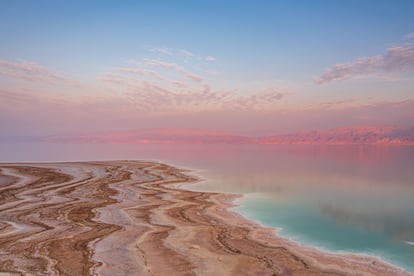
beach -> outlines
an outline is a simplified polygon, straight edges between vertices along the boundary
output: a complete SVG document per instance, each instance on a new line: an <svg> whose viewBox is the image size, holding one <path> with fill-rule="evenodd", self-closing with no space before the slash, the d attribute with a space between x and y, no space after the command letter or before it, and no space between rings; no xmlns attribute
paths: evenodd
<svg viewBox="0 0 414 276"><path fill-rule="evenodd" d="M385 263L374 257L351 254L334 254L303 246L290 240L278 236L274 229L266 228L229 210L233 200L240 195L185 190L185 183L194 183L199 180L188 172L169 165L151 161L100 161L96 162L21 163L0 163L0 275L413 275L403 270Z"/></svg>

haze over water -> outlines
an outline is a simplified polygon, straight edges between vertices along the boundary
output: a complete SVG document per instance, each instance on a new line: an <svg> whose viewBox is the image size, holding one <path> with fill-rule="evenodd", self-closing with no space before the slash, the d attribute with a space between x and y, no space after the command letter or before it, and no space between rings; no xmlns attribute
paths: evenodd
<svg viewBox="0 0 414 276"><path fill-rule="evenodd" d="M280 234L307 245L317 246L334 252L355 252L373 255L414 272L414 181L414 147L334 146L222 145L117 145L97 144L93 145L77 144L22 144L0 144L1 161L58 161L81 160L136 159L160 160L178 166L191 168L205 180L189 187L195 189L243 194L246 196L236 201L239 205L234 210L267 226L281 228Z"/></svg>

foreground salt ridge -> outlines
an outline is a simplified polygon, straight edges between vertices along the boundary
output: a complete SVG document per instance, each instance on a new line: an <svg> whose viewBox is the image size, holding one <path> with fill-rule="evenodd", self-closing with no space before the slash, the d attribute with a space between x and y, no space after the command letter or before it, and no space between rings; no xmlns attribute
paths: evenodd
<svg viewBox="0 0 414 276"><path fill-rule="evenodd" d="M2 179L0 186L0 272L28 275L242 275L413 275L368 256L330 254L299 246L291 241L275 236L273 230L264 228L227 210L236 196L183 190L175 184L191 182L195 179L170 166L154 162L134 161L110 161L106 162L91 162L16 164L0 164Z"/></svg>

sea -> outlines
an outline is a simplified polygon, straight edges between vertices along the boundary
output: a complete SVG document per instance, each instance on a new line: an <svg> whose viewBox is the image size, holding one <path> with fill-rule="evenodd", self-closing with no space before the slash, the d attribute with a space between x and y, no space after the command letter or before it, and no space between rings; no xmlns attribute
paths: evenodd
<svg viewBox="0 0 414 276"><path fill-rule="evenodd" d="M334 145L330 146L312 145L156 145L27 143L0 143L0 162L115 160L149 160L165 162L190 171L201 179L198 183L182 186L191 189L236 194L241 194L232 210L265 226L277 228L279 235L293 240L300 244L331 252L346 253L356 253L375 256L384 261L414 272L414 146Z"/></svg>

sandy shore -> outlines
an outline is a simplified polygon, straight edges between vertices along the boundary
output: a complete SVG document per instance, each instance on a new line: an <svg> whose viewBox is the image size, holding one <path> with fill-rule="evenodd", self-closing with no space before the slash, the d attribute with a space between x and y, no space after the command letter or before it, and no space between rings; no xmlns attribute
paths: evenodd
<svg viewBox="0 0 414 276"><path fill-rule="evenodd" d="M101 162L45 163L0 163L0 275L200 275L413 275L373 258L347 254L343 255L323 253L313 249L302 247L288 240L274 235L274 230L264 228L227 210L235 196L189 191L177 188L175 184L193 182L197 180L177 169L164 164L141 161L109 161Z"/></svg>

